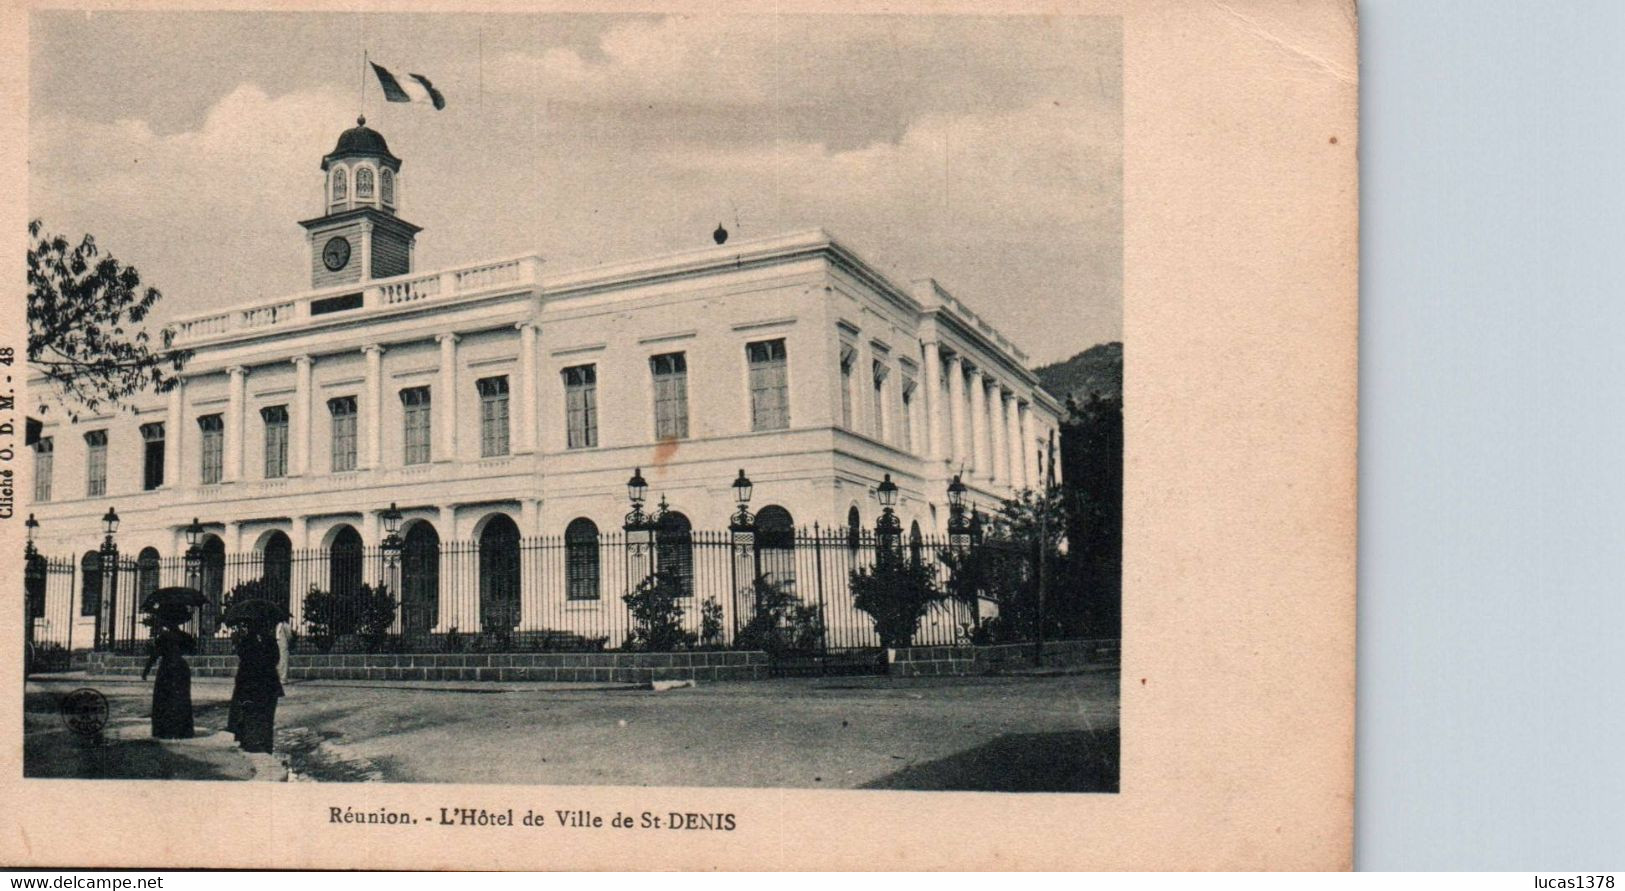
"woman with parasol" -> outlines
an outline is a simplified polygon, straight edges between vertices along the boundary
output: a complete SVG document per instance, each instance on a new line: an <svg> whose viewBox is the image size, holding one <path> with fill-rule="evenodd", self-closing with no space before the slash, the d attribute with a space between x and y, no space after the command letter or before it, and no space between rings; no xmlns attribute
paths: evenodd
<svg viewBox="0 0 1625 891"><path fill-rule="evenodd" d="M180 587L159 588L147 596L142 603L143 610L151 614L158 629L151 642L149 658L142 672L142 680L146 679L155 663L158 667L151 707L151 734L156 739L185 739L194 736L190 669L185 657L196 650L196 639L179 628L191 618L192 607L202 605L204 598L196 589Z"/></svg>
<svg viewBox="0 0 1625 891"><path fill-rule="evenodd" d="M277 701L284 693L278 674L279 648L272 629L289 617L287 612L271 602L255 598L234 602L227 609L222 622L232 628L239 659L227 729L232 732L244 752L272 752Z"/></svg>

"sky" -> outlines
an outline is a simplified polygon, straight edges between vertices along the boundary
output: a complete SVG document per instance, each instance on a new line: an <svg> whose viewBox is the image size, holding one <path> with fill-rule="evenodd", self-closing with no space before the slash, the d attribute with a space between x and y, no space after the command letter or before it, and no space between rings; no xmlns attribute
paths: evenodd
<svg viewBox="0 0 1625 891"><path fill-rule="evenodd" d="M361 111L402 161L399 215L421 226L414 263L420 271L537 251L546 269L564 270L706 246L719 221L741 240L822 226L900 281L932 276L1027 351L1035 365L1066 358L1096 343L1121 339L1122 176L1121 37L1117 19L1075 17L446 15L223 13L124 13L56 11L31 15L29 209L52 233L88 234L165 294L154 321L307 290L308 251L298 221L322 213L320 160ZM447 108L383 102L376 81L362 77L362 51L387 68L426 74L447 98Z"/></svg>

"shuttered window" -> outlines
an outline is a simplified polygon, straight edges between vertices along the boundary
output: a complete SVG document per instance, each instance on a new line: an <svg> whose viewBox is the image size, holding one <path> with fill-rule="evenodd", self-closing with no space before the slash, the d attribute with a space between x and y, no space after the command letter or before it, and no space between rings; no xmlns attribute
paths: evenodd
<svg viewBox="0 0 1625 891"><path fill-rule="evenodd" d="M409 465L427 463L431 460L431 402L429 387L414 387L401 390L400 395L404 412L404 463Z"/></svg>
<svg viewBox="0 0 1625 891"><path fill-rule="evenodd" d="M747 343L752 425L754 431L786 429L789 425L786 352L784 339Z"/></svg>
<svg viewBox="0 0 1625 891"><path fill-rule="evenodd" d="M567 429L567 448L597 447L596 377L594 365L583 365L563 369L563 375L566 393Z"/></svg>
<svg viewBox="0 0 1625 891"><path fill-rule="evenodd" d="M686 358L682 352L652 356L650 361L654 387L655 411L655 434L657 439L684 439L689 435L686 375Z"/></svg>
<svg viewBox="0 0 1625 891"><path fill-rule="evenodd" d="M143 439L143 490L153 490L162 486L164 482L165 444L165 426L160 421L141 425L140 429Z"/></svg>
<svg viewBox="0 0 1625 891"><path fill-rule="evenodd" d="M200 451L200 482L206 486L221 483L223 464L223 420L219 414L200 416L198 422L201 434Z"/></svg>
<svg viewBox="0 0 1625 891"><path fill-rule="evenodd" d="M331 398L328 403L331 419L331 470L335 472L352 471L356 469L357 443L357 404L354 396Z"/></svg>
<svg viewBox="0 0 1625 891"><path fill-rule="evenodd" d="M271 406L260 410L264 424L264 478L269 479L281 478L287 476L288 460L288 442L289 426L286 406Z"/></svg>
<svg viewBox="0 0 1625 891"><path fill-rule="evenodd" d="M476 384L481 400L481 457L505 456L509 454L510 413L509 408L509 384L506 376L479 379Z"/></svg>
<svg viewBox="0 0 1625 891"><path fill-rule="evenodd" d="M92 431L85 434L85 440L87 444L87 497L103 496L106 492L107 431Z"/></svg>
<svg viewBox="0 0 1625 891"><path fill-rule="evenodd" d="M39 502L49 502L52 497L52 482L54 466L54 438L44 436L35 443L35 452L34 501Z"/></svg>

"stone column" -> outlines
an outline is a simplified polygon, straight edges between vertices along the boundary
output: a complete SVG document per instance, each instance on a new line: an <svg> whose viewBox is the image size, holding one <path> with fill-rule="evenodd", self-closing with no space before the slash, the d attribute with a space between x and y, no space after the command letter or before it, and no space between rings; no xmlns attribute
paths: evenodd
<svg viewBox="0 0 1625 891"><path fill-rule="evenodd" d="M995 380L991 380L989 412L989 427L990 453L992 457L992 466L988 478L1008 481L1008 460L1007 423L1005 413L1003 386Z"/></svg>
<svg viewBox="0 0 1625 891"><path fill-rule="evenodd" d="M301 550L309 547L308 517L302 515L290 516L290 532L289 536L291 547L296 550Z"/></svg>
<svg viewBox="0 0 1625 891"><path fill-rule="evenodd" d="M895 436L895 426L890 404L890 394L894 388L891 381L891 367L882 363L876 365L871 363L868 381L868 392L873 405L874 423L874 438L880 442L893 443ZM877 377L881 386L877 392L875 385Z"/></svg>
<svg viewBox="0 0 1625 891"><path fill-rule="evenodd" d="M949 389L948 399L951 428L951 450L948 456L949 461L956 473L961 465L966 463L968 452L965 412L966 408L965 378L962 359L958 354L947 357L947 370Z"/></svg>
<svg viewBox="0 0 1625 891"><path fill-rule="evenodd" d="M177 488L181 486L183 462L182 453L184 430L184 379L177 377L173 386L168 395L168 410L165 435L164 478L165 488Z"/></svg>
<svg viewBox="0 0 1625 891"><path fill-rule="evenodd" d="M447 333L437 336L440 347L440 392L433 394L432 405L439 408L439 417L436 426L438 445L437 461L450 461L456 459L456 430L458 422L457 401L457 334Z"/></svg>
<svg viewBox="0 0 1625 891"><path fill-rule="evenodd" d="M520 499L520 521L519 526L521 535L526 537L540 534L540 503L538 499L526 497Z"/></svg>
<svg viewBox="0 0 1625 891"><path fill-rule="evenodd" d="M360 252L361 278L363 282L373 279L372 270L372 246L373 240L372 236L373 224L371 220L364 217L361 221L361 239ZM373 188L377 189L376 180Z"/></svg>
<svg viewBox="0 0 1625 891"><path fill-rule="evenodd" d="M242 478L243 444L245 400L245 385L246 369L241 366L233 366L227 369L229 377L227 414L225 422L223 453L223 482L236 482Z"/></svg>
<svg viewBox="0 0 1625 891"><path fill-rule="evenodd" d="M382 509L368 509L362 511L362 533L364 547L363 556L363 580L367 583L375 586L385 583L385 579L381 576L382 567L381 560L376 558L377 550L382 544L383 535L381 517Z"/></svg>
<svg viewBox="0 0 1625 891"><path fill-rule="evenodd" d="M311 401L312 397L312 360L308 355L293 357L296 375L293 424L290 442L290 468L292 476L301 476L307 473L312 439Z"/></svg>
<svg viewBox="0 0 1625 891"><path fill-rule="evenodd" d="M1019 491L1027 486L1023 455L1024 449L1019 420L1020 404L1015 393L1011 392L1006 395L1006 437L1009 444L1008 461L1009 474L1008 478L1013 489Z"/></svg>
<svg viewBox="0 0 1625 891"><path fill-rule="evenodd" d="M237 521L229 521L224 524L224 544L228 554L239 554L243 553L242 536L242 524Z"/></svg>
<svg viewBox="0 0 1625 891"><path fill-rule="evenodd" d="M514 389L516 408L514 419L517 431L516 453L528 453L534 451L537 443L536 418L536 351L537 329L533 323L525 322L517 326L520 333L520 345L518 371L518 380Z"/></svg>
<svg viewBox="0 0 1625 891"><path fill-rule="evenodd" d="M363 467L367 469L377 469L381 461L382 374L382 363L383 347L377 344L370 344L363 349L366 359L365 390L364 406L361 415L365 448Z"/></svg>
<svg viewBox="0 0 1625 891"><path fill-rule="evenodd" d="M457 541L456 517L456 506L444 505L439 508L439 521L437 530L442 542Z"/></svg>
<svg viewBox="0 0 1625 891"><path fill-rule="evenodd" d="M923 377L919 388L922 393L925 421L924 425L927 448L923 451L930 460L940 463L944 458L944 429L942 413L941 375L941 359L938 346L935 342L925 343Z"/></svg>
<svg viewBox="0 0 1625 891"><path fill-rule="evenodd" d="M1036 458L1035 436L1032 419L1031 402L1021 402L1018 407L1019 421L1018 425L1021 462L1025 485L1035 489L1040 488Z"/></svg>
<svg viewBox="0 0 1625 891"><path fill-rule="evenodd" d="M969 374L971 425L971 457L975 475L980 479L987 479L990 475L991 463L988 455L987 434L986 380L981 369L972 369Z"/></svg>

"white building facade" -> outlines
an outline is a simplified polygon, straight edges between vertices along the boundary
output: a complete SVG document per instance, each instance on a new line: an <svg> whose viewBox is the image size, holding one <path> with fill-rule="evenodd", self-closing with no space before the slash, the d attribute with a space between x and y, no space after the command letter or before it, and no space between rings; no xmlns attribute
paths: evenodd
<svg viewBox="0 0 1625 891"><path fill-rule="evenodd" d="M741 467L755 483L754 509L778 508L794 526L872 527L880 509L873 491L887 474L902 490L897 511L904 529L941 534L947 522L946 486L957 472L984 510L1041 480L1050 469L1060 407L1038 384L1021 350L932 280L893 281L822 230L731 244L580 271L551 271L540 257L527 255L420 273L411 267L416 227L397 217L401 163L362 121L323 160L323 216L305 222L311 249L312 291L176 321L174 346L194 351L177 387L117 412L46 421L36 450L33 505L42 553L80 555L101 545L103 513L116 508L120 553L179 557L194 517L227 553L254 553L274 541L295 549L331 547L341 534L373 547L383 539L383 512L396 504L406 530L428 523L439 541L474 541L491 522L511 522L522 536L563 535L571 525L617 533L627 510L626 480L639 467L651 491L698 530L725 529L734 504L730 485Z"/></svg>

